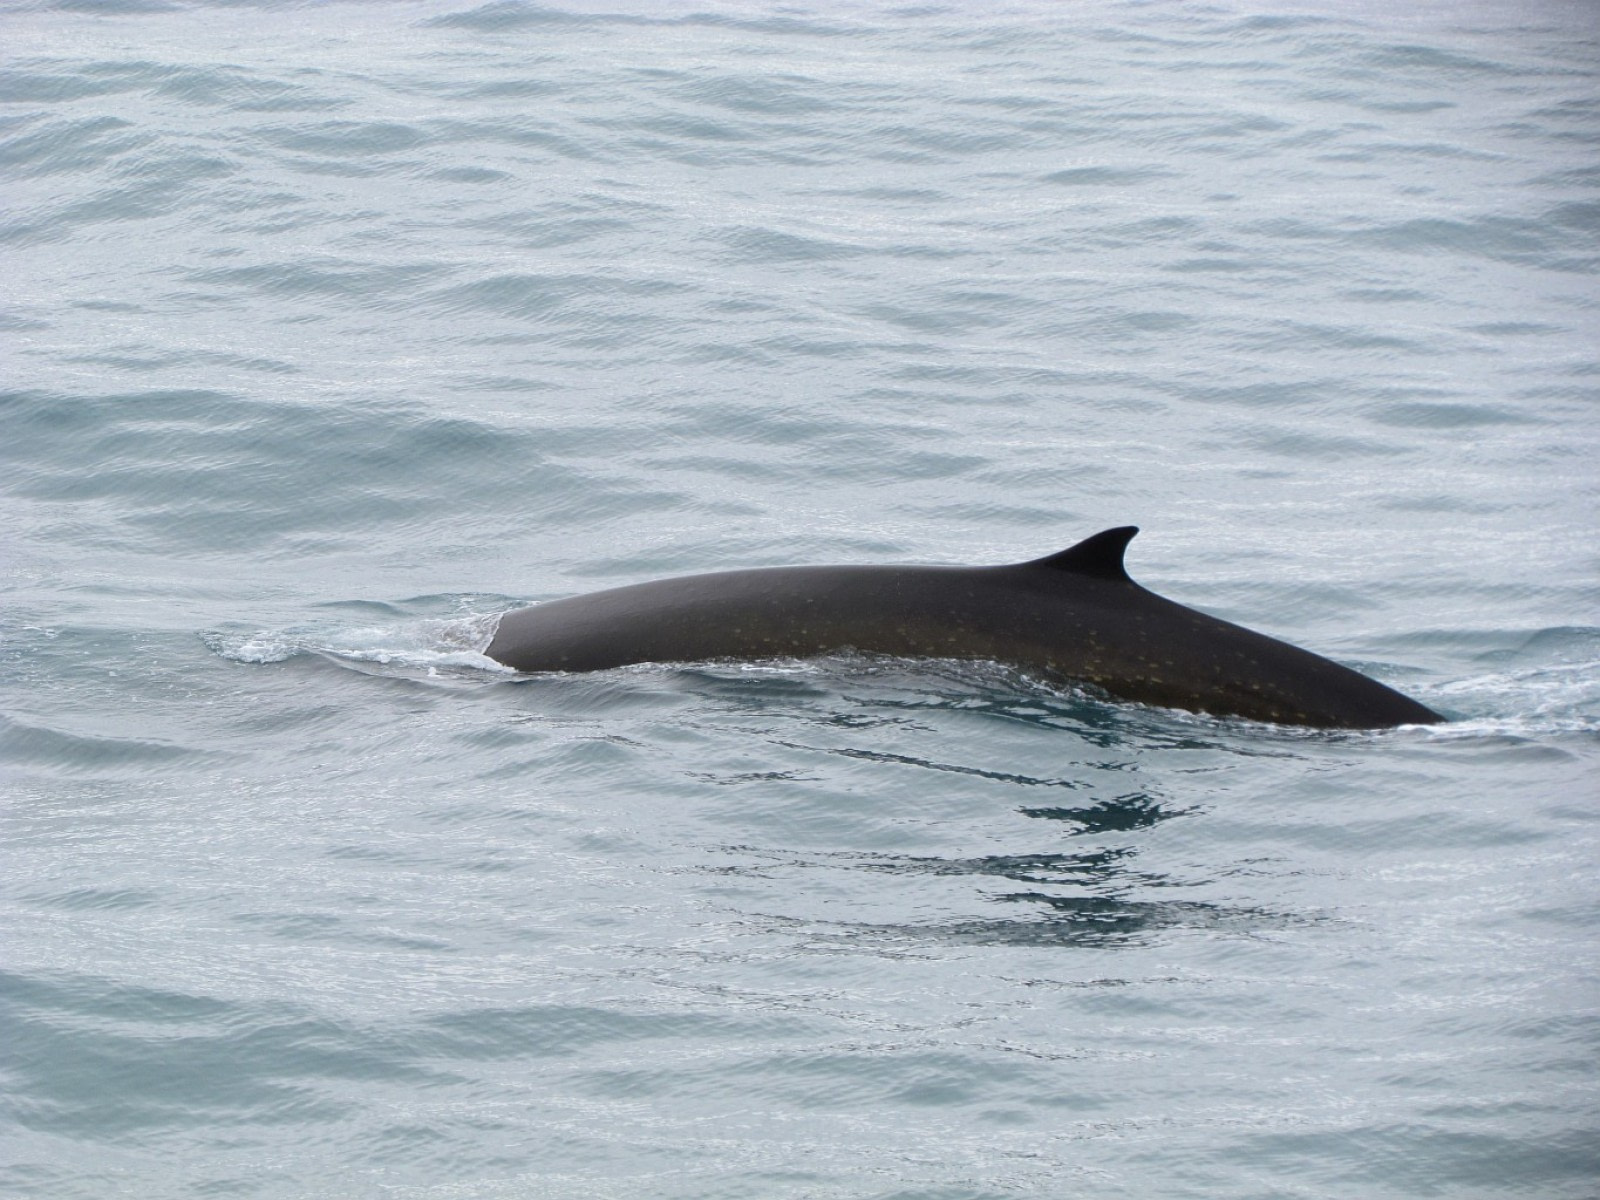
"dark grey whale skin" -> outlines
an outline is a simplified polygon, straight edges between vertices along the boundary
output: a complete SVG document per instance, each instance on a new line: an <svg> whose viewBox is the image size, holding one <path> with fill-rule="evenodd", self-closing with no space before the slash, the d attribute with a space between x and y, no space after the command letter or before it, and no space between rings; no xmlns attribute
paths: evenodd
<svg viewBox="0 0 1600 1200"><path fill-rule="evenodd" d="M834 566L751 569L672 578L558 600L504 613L486 654L522 672L586 672L645 662L673 663L812 657L848 649L893 656L993 660L1092 684L1116 698L1216 715L1315 727L1363 729L1441 722L1443 717L1379 682L1310 652L1176 604L1133 583L1122 565L1126 546L1138 530L1130 526L1106 530L1048 558L1006 566Z"/></svg>

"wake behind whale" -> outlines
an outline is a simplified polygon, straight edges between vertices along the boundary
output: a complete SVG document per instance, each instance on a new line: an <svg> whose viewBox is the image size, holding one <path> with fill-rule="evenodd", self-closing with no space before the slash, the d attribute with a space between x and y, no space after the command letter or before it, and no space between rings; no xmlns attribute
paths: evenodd
<svg viewBox="0 0 1600 1200"><path fill-rule="evenodd" d="M1047 558L1004 566L834 566L767 568L711 573L649 582L550 602L504 614L485 653L520 672L591 671L638 663L805 658L846 650L898 656L990 660L1036 669L1093 685L1116 698L1216 715L1327 728L1374 728L1441 722L1443 717L1385 685L1316 654L1176 604L1138 585L1127 575L1122 558L1138 527L1108 529Z"/></svg>

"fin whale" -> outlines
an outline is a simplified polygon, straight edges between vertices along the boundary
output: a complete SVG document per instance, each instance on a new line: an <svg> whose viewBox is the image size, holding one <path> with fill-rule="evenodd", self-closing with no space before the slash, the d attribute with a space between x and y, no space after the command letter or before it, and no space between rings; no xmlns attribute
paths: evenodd
<svg viewBox="0 0 1600 1200"><path fill-rule="evenodd" d="M1139 586L1127 575L1122 558L1137 526L1105 530L1057 554L1017 564L981 567L877 565L759 568L665 579L557 600L504 613L486 652L501 663L523 672L582 672L639 663L806 658L848 649L894 656L994 660L1093 685L1116 698L1222 716L1327 728L1373 728L1441 722L1439 714L1375 680L1315 654L1180 605Z"/></svg>

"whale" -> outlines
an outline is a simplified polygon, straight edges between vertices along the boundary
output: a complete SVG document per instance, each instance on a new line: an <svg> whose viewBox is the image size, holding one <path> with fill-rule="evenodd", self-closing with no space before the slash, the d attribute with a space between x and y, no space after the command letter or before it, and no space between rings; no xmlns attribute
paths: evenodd
<svg viewBox="0 0 1600 1200"><path fill-rule="evenodd" d="M902 658L993 661L1096 689L1110 698L1222 717L1318 728L1371 729L1438 723L1445 718L1377 680L1309 651L1178 604L1136 584L1124 568L1125 550L1139 528L1124 526L1105 530L1044 558L998 566L855 565L767 567L668 578L550 601L502 613L486 650L488 657L519 672L589 672L631 665L803 659L853 652Z"/></svg>

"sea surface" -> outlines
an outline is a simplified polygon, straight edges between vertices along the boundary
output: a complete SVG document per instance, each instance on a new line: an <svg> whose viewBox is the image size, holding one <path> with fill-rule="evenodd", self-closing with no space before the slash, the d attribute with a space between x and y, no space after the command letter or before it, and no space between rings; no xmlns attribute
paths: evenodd
<svg viewBox="0 0 1600 1200"><path fill-rule="evenodd" d="M1600 12L1591 2L933 4L333 3L59 0L1 12L0 813L0 1193L14 1197L351 1197L363 1200L1595 1197L1600 1185ZM481 656L498 614L514 606L673 574L774 564L1017 562L1132 523L1131 573L1161 594L1349 663L1450 716L1440 727L1324 733L1138 707L999 664L880 659L641 666L590 675L519 677Z"/></svg>

